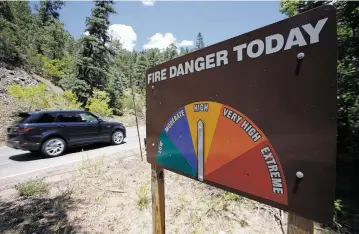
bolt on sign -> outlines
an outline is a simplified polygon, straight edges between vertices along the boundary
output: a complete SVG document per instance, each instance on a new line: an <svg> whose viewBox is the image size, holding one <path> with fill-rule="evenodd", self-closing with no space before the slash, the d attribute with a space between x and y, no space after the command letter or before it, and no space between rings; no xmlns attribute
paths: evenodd
<svg viewBox="0 0 359 234"><path fill-rule="evenodd" d="M335 189L336 126L336 58L336 15L335 8L331 6L324 6L210 46L148 69L146 76L147 134L147 160L151 164L220 188L299 215L310 220L327 223L332 221Z"/></svg>

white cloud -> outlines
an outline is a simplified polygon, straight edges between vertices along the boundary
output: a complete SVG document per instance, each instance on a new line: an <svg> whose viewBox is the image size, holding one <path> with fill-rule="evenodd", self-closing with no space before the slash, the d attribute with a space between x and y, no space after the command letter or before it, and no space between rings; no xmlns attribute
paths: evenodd
<svg viewBox="0 0 359 234"><path fill-rule="evenodd" d="M186 40L184 40L179 43L178 44L179 47L189 47L194 45L194 42L192 41Z"/></svg>
<svg viewBox="0 0 359 234"><path fill-rule="evenodd" d="M153 6L154 5L156 1L154 0L142 0L142 3L147 6Z"/></svg>
<svg viewBox="0 0 359 234"><path fill-rule="evenodd" d="M148 38L149 40L149 42L147 44L143 45L143 49L148 49L157 48L161 50L162 50L166 49L169 45L173 43L174 44L178 47L182 47L193 46L193 41L185 40L183 40L179 42L177 42L177 40L172 33L164 33L166 34L159 33L155 33L154 35Z"/></svg>
<svg viewBox="0 0 359 234"><path fill-rule="evenodd" d="M137 36L135 32L132 27L127 25L121 24L113 24L111 25L110 25L108 30L109 34L112 38L120 40L120 41L122 44L123 48L129 51L133 51L134 48L136 44L137 38Z"/></svg>

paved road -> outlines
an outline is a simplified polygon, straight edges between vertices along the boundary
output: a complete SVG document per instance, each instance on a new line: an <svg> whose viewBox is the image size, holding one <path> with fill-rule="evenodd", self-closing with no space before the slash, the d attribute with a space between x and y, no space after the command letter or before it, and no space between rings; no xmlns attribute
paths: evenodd
<svg viewBox="0 0 359 234"><path fill-rule="evenodd" d="M127 137L124 143L118 146L104 145L95 145L82 148L73 149L66 154L58 157L50 158L44 158L39 155L35 155L25 151L17 150L6 147L0 147L0 189L4 188L5 185L23 180L35 176L42 176L49 173L70 168L77 164L85 157L92 159L102 156L106 156L106 160L112 160L111 156L118 155L122 152L124 153L129 151L136 152L140 152L137 131L137 127L129 127L127 130ZM142 146L144 149L144 139L146 134L145 127L141 125L140 130L140 137Z"/></svg>

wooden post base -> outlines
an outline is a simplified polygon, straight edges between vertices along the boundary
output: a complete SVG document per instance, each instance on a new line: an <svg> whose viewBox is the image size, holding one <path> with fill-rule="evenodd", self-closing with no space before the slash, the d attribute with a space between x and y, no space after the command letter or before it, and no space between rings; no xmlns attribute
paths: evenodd
<svg viewBox="0 0 359 234"><path fill-rule="evenodd" d="M165 206L164 185L164 170L153 165L151 165L151 181L152 201L152 214L153 230L153 234L164 234L165 232Z"/></svg>
<svg viewBox="0 0 359 234"><path fill-rule="evenodd" d="M288 213L288 223L287 234L313 234L314 232L314 222L310 220L304 218L293 213Z"/></svg>

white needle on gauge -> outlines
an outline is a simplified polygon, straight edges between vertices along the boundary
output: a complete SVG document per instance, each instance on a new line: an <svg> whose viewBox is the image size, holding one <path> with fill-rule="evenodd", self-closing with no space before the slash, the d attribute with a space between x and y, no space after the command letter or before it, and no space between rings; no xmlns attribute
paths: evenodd
<svg viewBox="0 0 359 234"><path fill-rule="evenodd" d="M197 124L197 146L198 164L198 179L201 181L203 181L203 175L204 171L203 167L204 163L204 155L203 140L204 124L202 120L199 120Z"/></svg>

